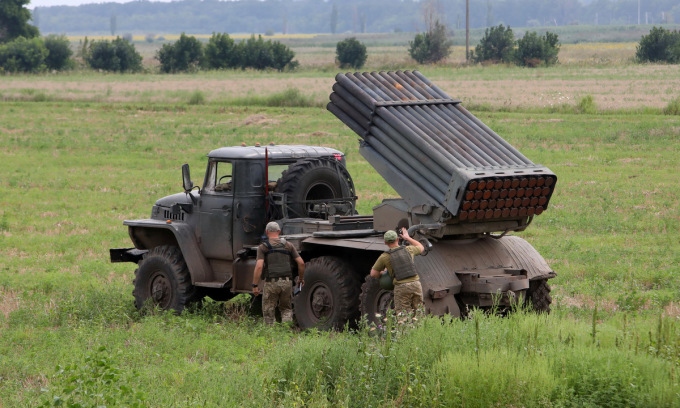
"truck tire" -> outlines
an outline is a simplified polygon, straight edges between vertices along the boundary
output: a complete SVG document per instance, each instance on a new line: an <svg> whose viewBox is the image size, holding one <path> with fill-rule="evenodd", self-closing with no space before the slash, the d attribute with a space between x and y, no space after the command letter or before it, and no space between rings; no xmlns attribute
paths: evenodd
<svg viewBox="0 0 680 408"><path fill-rule="evenodd" d="M381 287L379 279L373 278L367 275L365 282L362 284L360 298L360 305L361 317L365 316L368 322L378 324L381 322L381 318L386 316L387 310L394 308L394 298L393 291L386 290Z"/></svg>
<svg viewBox="0 0 680 408"><path fill-rule="evenodd" d="M313 204L305 202L311 200L328 200L355 196L353 183L350 175L344 166L338 161L326 159L311 158L299 160L284 171L277 183L276 191L286 195L286 203L289 218L319 217L319 211L313 209ZM348 208L343 208L335 215L353 215L353 206L345 206Z"/></svg>
<svg viewBox="0 0 680 408"><path fill-rule="evenodd" d="M535 312L542 313L549 313L552 300L550 295L551 289L546 278L545 279L537 280L530 281L530 286L527 295L527 302Z"/></svg>
<svg viewBox="0 0 680 408"><path fill-rule="evenodd" d="M314 327L325 330L331 329L342 330L347 323L353 326L359 314L359 284L351 267L344 261L338 257L324 256L312 260L307 263L304 276L305 283L301 291L294 298L293 302L294 312L299 326L303 329Z"/></svg>
<svg viewBox="0 0 680 408"><path fill-rule="evenodd" d="M135 273L134 288L133 293L136 309L141 309L146 306L156 306L164 310L173 310L180 314L186 305L199 299L195 288L192 284L190 275L185 261L179 248L174 246L159 246L150 250L144 257Z"/></svg>

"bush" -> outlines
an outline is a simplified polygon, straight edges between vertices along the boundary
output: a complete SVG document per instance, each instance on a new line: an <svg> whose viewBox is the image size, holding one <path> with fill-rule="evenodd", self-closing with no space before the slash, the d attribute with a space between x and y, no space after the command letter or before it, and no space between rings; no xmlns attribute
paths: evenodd
<svg viewBox="0 0 680 408"><path fill-rule="evenodd" d="M112 41L104 40L91 42L88 50L85 56L85 60L92 69L98 69L106 71L119 72L136 72L142 70L142 57L131 43L123 38L118 37Z"/></svg>
<svg viewBox="0 0 680 408"><path fill-rule="evenodd" d="M680 63L680 32L676 30L672 31L659 27L653 27L649 34L641 37L640 41L636 48L636 60L639 62L657 62Z"/></svg>
<svg viewBox="0 0 680 408"><path fill-rule="evenodd" d="M559 44L558 35L548 31L544 36L540 36L535 32L527 32L522 39L517 41L518 48L515 52L514 59L516 64L520 66L535 67L542 65L550 66L556 64L558 60L557 56L559 51Z"/></svg>
<svg viewBox="0 0 680 408"><path fill-rule="evenodd" d="M295 53L286 46L277 41L273 42L269 40L265 42L260 34L257 38L253 35L248 39L238 44L237 48L240 59L239 64L243 69L250 68L261 70L272 68L282 71L285 69L294 69L298 65L297 61L293 61Z"/></svg>
<svg viewBox="0 0 680 408"><path fill-rule="evenodd" d="M366 46L353 37L338 42L336 46L336 61L339 65L340 68L349 68L358 69L362 68L366 61L367 55Z"/></svg>
<svg viewBox="0 0 680 408"><path fill-rule="evenodd" d="M72 68L74 66L74 62L71 58L73 54L70 46L70 42L65 35L47 35L43 40L45 46L48 51L48 55L45 59L45 64L48 70L60 70Z"/></svg>
<svg viewBox="0 0 680 408"><path fill-rule="evenodd" d="M48 54L48 51L43 42L39 37L28 39L23 37L19 37L14 40L5 44L0 45L0 67L6 72L24 72L28 73L44 71L45 67L45 60Z"/></svg>
<svg viewBox="0 0 680 408"><path fill-rule="evenodd" d="M240 58L239 56L237 47L233 39L227 34L213 33L206 46L204 54L205 60L205 66L209 69L226 69L238 67Z"/></svg>
<svg viewBox="0 0 680 408"><path fill-rule="evenodd" d="M186 36L183 32L180 37L176 42L169 44L164 44L157 52L155 57L160 63L160 70L165 73L186 72L193 72L198 70L202 63L204 58L203 46L199 40L192 36Z"/></svg>
<svg viewBox="0 0 680 408"><path fill-rule="evenodd" d="M415 36L414 40L409 42L409 53L412 58L419 63L424 64L431 63L435 63L449 56L452 43L447 37L446 27L436 20L433 26L427 33L420 33Z"/></svg>
<svg viewBox="0 0 680 408"><path fill-rule="evenodd" d="M507 63L512 61L515 42L513 33L510 27L504 27L502 23L499 26L487 28L480 42L475 48L473 58L474 62L480 62L489 61L494 63L503 62Z"/></svg>

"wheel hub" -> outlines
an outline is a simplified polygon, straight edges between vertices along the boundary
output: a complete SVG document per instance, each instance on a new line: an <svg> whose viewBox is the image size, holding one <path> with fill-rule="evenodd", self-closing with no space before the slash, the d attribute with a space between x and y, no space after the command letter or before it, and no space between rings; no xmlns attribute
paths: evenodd
<svg viewBox="0 0 680 408"><path fill-rule="evenodd" d="M328 288L322 285L318 285L318 286L312 289L310 299L311 310L315 318L320 319L330 316L332 312L332 295Z"/></svg>
<svg viewBox="0 0 680 408"><path fill-rule="evenodd" d="M166 308L169 304L171 291L171 284L165 275L161 274L156 274L151 278L150 293L151 297L156 304L162 308Z"/></svg>

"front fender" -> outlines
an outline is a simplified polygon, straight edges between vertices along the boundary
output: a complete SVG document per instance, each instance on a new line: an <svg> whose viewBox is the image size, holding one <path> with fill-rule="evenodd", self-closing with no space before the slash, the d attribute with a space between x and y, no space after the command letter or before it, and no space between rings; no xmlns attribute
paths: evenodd
<svg viewBox="0 0 680 408"><path fill-rule="evenodd" d="M192 228L186 224L169 221L165 221L149 219L124 221L124 225L128 225L128 231L131 239L136 248L142 250L147 250L162 245L167 245L176 246L180 248L191 275L192 283L199 282L211 281L213 274L212 268L207 260L203 255L195 238Z"/></svg>

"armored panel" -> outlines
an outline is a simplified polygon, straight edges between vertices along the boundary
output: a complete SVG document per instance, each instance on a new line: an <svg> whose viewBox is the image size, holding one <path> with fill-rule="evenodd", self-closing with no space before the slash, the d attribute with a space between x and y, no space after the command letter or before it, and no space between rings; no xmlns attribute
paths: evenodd
<svg viewBox="0 0 680 408"><path fill-rule="evenodd" d="M417 71L390 72L353 73L337 74L327 109L362 138L360 152L366 159L412 208L433 208L429 218L435 222L445 222L449 224L486 223L483 229L489 231L505 230L509 219L518 227L524 227L533 216L540 214L547 208L558 178L547 168L532 162L462 106L460 101L450 97Z"/></svg>

